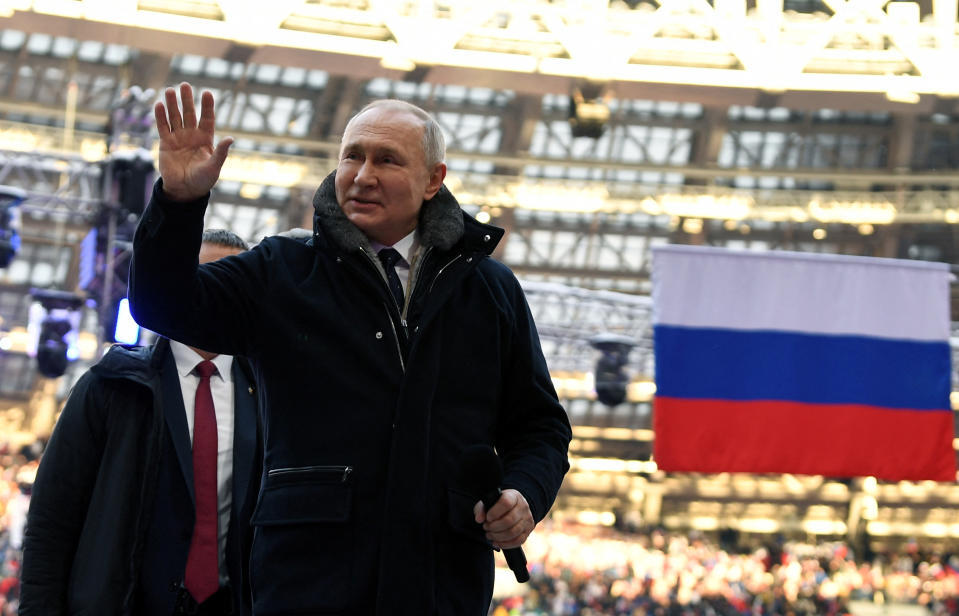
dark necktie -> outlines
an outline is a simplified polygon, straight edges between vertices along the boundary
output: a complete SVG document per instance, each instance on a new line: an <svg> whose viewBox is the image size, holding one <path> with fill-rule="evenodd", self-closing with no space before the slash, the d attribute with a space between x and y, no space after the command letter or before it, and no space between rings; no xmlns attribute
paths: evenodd
<svg viewBox="0 0 959 616"><path fill-rule="evenodd" d="M398 307L402 310L404 303L404 293L403 288L395 268L395 265L401 258L400 254L394 248L383 248L378 252L378 256L384 268L387 278L388 285Z"/></svg>
<svg viewBox="0 0 959 616"><path fill-rule="evenodd" d="M212 393L210 387L210 377L217 371L212 361L201 361L194 370L201 378L196 392L194 416L193 457L194 486L196 509L195 523L185 571L184 584L197 603L201 603L217 591L219 586L218 538L217 461L217 430Z"/></svg>

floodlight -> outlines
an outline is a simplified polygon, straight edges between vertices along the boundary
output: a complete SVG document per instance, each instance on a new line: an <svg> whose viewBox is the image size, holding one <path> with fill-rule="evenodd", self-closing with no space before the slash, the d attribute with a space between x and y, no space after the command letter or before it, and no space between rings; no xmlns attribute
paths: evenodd
<svg viewBox="0 0 959 616"><path fill-rule="evenodd" d="M608 96L605 83L587 81L573 86L570 98L569 121L573 138L586 137L594 139L600 138L604 132L610 116L610 110L605 100Z"/></svg>
<svg viewBox="0 0 959 616"><path fill-rule="evenodd" d="M31 340L28 346L28 354L36 357L38 370L43 375L50 378L59 377L65 372L69 362L78 358L79 352L76 342L80 308L83 300L75 294L57 290L41 289L32 289L31 294L35 301L30 310L28 329L31 334Z"/></svg>
<svg viewBox="0 0 959 616"><path fill-rule="evenodd" d="M622 403L625 399L630 378L625 369L631 349L637 345L636 341L629 337L610 333L594 335L589 340L590 345L601 353L596 365L594 382L597 398L601 403L611 407Z"/></svg>

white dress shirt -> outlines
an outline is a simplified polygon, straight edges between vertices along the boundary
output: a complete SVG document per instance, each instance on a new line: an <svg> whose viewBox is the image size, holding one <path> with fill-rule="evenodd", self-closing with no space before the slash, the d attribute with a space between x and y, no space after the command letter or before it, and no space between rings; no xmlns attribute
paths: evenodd
<svg viewBox="0 0 959 616"><path fill-rule="evenodd" d="M220 576L222 582L228 580L225 554L232 502L233 451L234 435L234 387L232 373L233 357L228 355L218 355L210 360L217 367L217 373L211 376L210 381L217 426L217 492L218 514L218 545ZM204 359L192 349L184 344L171 340L170 345L176 364L191 443L193 438L195 398L200 378L195 371L196 365Z"/></svg>

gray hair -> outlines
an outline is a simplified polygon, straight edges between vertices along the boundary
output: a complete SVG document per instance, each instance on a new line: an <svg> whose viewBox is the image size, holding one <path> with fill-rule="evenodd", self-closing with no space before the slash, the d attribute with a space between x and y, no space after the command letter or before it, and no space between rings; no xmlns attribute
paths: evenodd
<svg viewBox="0 0 959 616"><path fill-rule="evenodd" d="M431 168L437 164L445 161L446 148L445 141L441 128L438 123L432 115L418 106L399 99L378 99L367 104L348 121L347 128L359 116L370 109L385 108L410 113L423 122L424 129L422 143L427 167Z"/></svg>
<svg viewBox="0 0 959 616"><path fill-rule="evenodd" d="M246 250L249 248L247 242L234 232L223 229L208 229L202 232L202 243L208 243L231 248L236 248L242 250Z"/></svg>

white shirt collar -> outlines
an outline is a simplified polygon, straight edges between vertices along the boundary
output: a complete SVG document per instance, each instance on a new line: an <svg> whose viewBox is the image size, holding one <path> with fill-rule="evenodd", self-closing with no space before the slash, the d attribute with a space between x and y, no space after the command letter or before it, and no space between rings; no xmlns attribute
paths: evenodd
<svg viewBox="0 0 959 616"><path fill-rule="evenodd" d="M174 340L169 340L170 348L174 358L177 368L178 375L182 377L189 375L203 358L191 348L184 344ZM219 377L226 381L232 381L232 369L233 356L220 354L210 360L216 366Z"/></svg>

